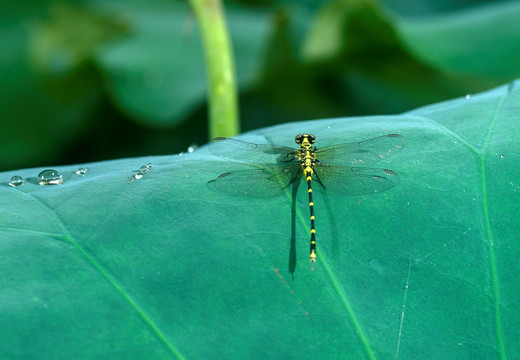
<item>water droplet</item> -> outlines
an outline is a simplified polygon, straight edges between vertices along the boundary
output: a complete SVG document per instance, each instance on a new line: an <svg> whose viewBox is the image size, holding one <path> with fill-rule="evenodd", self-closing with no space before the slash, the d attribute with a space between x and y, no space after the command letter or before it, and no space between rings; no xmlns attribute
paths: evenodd
<svg viewBox="0 0 520 360"><path fill-rule="evenodd" d="M87 168L79 168L79 169L75 171L75 174L82 176L84 176L89 169Z"/></svg>
<svg viewBox="0 0 520 360"><path fill-rule="evenodd" d="M143 174L149 171L153 166L150 162L149 164L141 166L139 172L141 172Z"/></svg>
<svg viewBox="0 0 520 360"><path fill-rule="evenodd" d="M187 150L188 153L192 153L198 149L198 145L194 144L193 144L189 146Z"/></svg>
<svg viewBox="0 0 520 360"><path fill-rule="evenodd" d="M500 158L502 158L503 160L504 156L503 153L502 155L501 153Z"/></svg>
<svg viewBox="0 0 520 360"><path fill-rule="evenodd" d="M13 176L12 176L9 183L10 186L15 187L20 186L24 184L24 181L22 177L17 175Z"/></svg>
<svg viewBox="0 0 520 360"><path fill-rule="evenodd" d="M141 172L137 172L137 173L133 175L130 179L130 181L138 180L142 178L144 174Z"/></svg>
<svg viewBox="0 0 520 360"><path fill-rule="evenodd" d="M469 100L470 99L472 95L471 94L467 94L464 96L466 97L464 98Z"/></svg>
<svg viewBox="0 0 520 360"><path fill-rule="evenodd" d="M62 175L59 171L51 169L47 169L39 173L37 177L40 185L56 185L63 184L63 179Z"/></svg>

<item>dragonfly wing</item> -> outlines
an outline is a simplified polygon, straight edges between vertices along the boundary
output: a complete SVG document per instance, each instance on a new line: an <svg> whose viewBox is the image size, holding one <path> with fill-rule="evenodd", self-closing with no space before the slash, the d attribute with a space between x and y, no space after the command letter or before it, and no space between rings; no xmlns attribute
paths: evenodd
<svg viewBox="0 0 520 360"><path fill-rule="evenodd" d="M251 164L280 164L292 161L294 161L297 151L293 148L281 146L262 144L257 144L230 138L215 138L209 145L209 150L214 154L222 158L234 160Z"/></svg>
<svg viewBox="0 0 520 360"><path fill-rule="evenodd" d="M235 195L243 195L257 197L275 196L281 194L300 174L300 165L296 163L292 166L270 166L258 169L243 170L239 171L224 173L212 181L216 189L223 192Z"/></svg>
<svg viewBox="0 0 520 360"><path fill-rule="evenodd" d="M377 168L353 167L331 164L325 164L321 163L316 165L315 170L315 175L318 181L323 186L314 186L317 188L323 188L328 191L350 196L362 195L383 192L392 188L399 183L399 176L394 172L390 170Z"/></svg>
<svg viewBox="0 0 520 360"><path fill-rule="evenodd" d="M342 144L325 147L316 151L317 160L326 163L352 165L366 165L385 158L402 149L406 142L402 136L395 134L390 134L377 137L367 140L359 142Z"/></svg>

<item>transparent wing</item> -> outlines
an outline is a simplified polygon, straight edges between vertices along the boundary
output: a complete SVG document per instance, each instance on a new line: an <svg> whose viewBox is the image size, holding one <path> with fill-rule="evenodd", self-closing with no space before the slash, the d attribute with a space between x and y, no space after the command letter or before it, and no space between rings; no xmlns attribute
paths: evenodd
<svg viewBox="0 0 520 360"><path fill-rule="evenodd" d="M299 164L295 163L294 165L286 166L269 166L258 169L244 170L225 173L216 178L212 182L217 190L230 194L237 195L243 195L257 197L277 196L294 181L299 179L301 168Z"/></svg>
<svg viewBox="0 0 520 360"><path fill-rule="evenodd" d="M314 188L321 189L345 195L352 196L369 194L383 192L392 188L399 183L399 176L394 172L390 170L377 168L351 167L332 164L325 164L321 163L316 165L315 170L315 176L317 181L324 186L315 185Z"/></svg>
<svg viewBox="0 0 520 360"><path fill-rule="evenodd" d="M215 138L209 145L209 150L214 154L222 158L234 160L252 164L279 164L287 162L294 161L298 150L289 147L263 144L256 144L231 138L221 138Z"/></svg>
<svg viewBox="0 0 520 360"><path fill-rule="evenodd" d="M342 144L325 147L316 151L317 160L326 163L352 165L366 165L375 162L391 155L400 150L404 147L406 141L402 136L395 134L390 134L377 137L367 140L359 142Z"/></svg>

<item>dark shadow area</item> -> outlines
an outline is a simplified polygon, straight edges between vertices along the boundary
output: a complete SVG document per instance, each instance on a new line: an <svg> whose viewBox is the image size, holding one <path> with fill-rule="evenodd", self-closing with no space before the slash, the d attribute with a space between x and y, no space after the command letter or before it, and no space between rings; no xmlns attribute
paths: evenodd
<svg viewBox="0 0 520 360"><path fill-rule="evenodd" d="M292 189L291 220L291 237L290 241L289 264L289 272L294 280L294 275L297 262L296 251L296 215L297 193L301 182L300 179L298 179L292 183Z"/></svg>

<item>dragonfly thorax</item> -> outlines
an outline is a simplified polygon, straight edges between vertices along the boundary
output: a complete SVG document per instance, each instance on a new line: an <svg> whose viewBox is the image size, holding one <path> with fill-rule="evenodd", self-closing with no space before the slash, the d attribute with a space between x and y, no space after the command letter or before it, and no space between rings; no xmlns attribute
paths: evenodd
<svg viewBox="0 0 520 360"><path fill-rule="evenodd" d="M300 145L300 148L297 156L301 164L305 177L309 176L313 173L313 169L316 163L316 149L311 145L315 142L316 138L313 134L298 134L295 138L295 142Z"/></svg>

